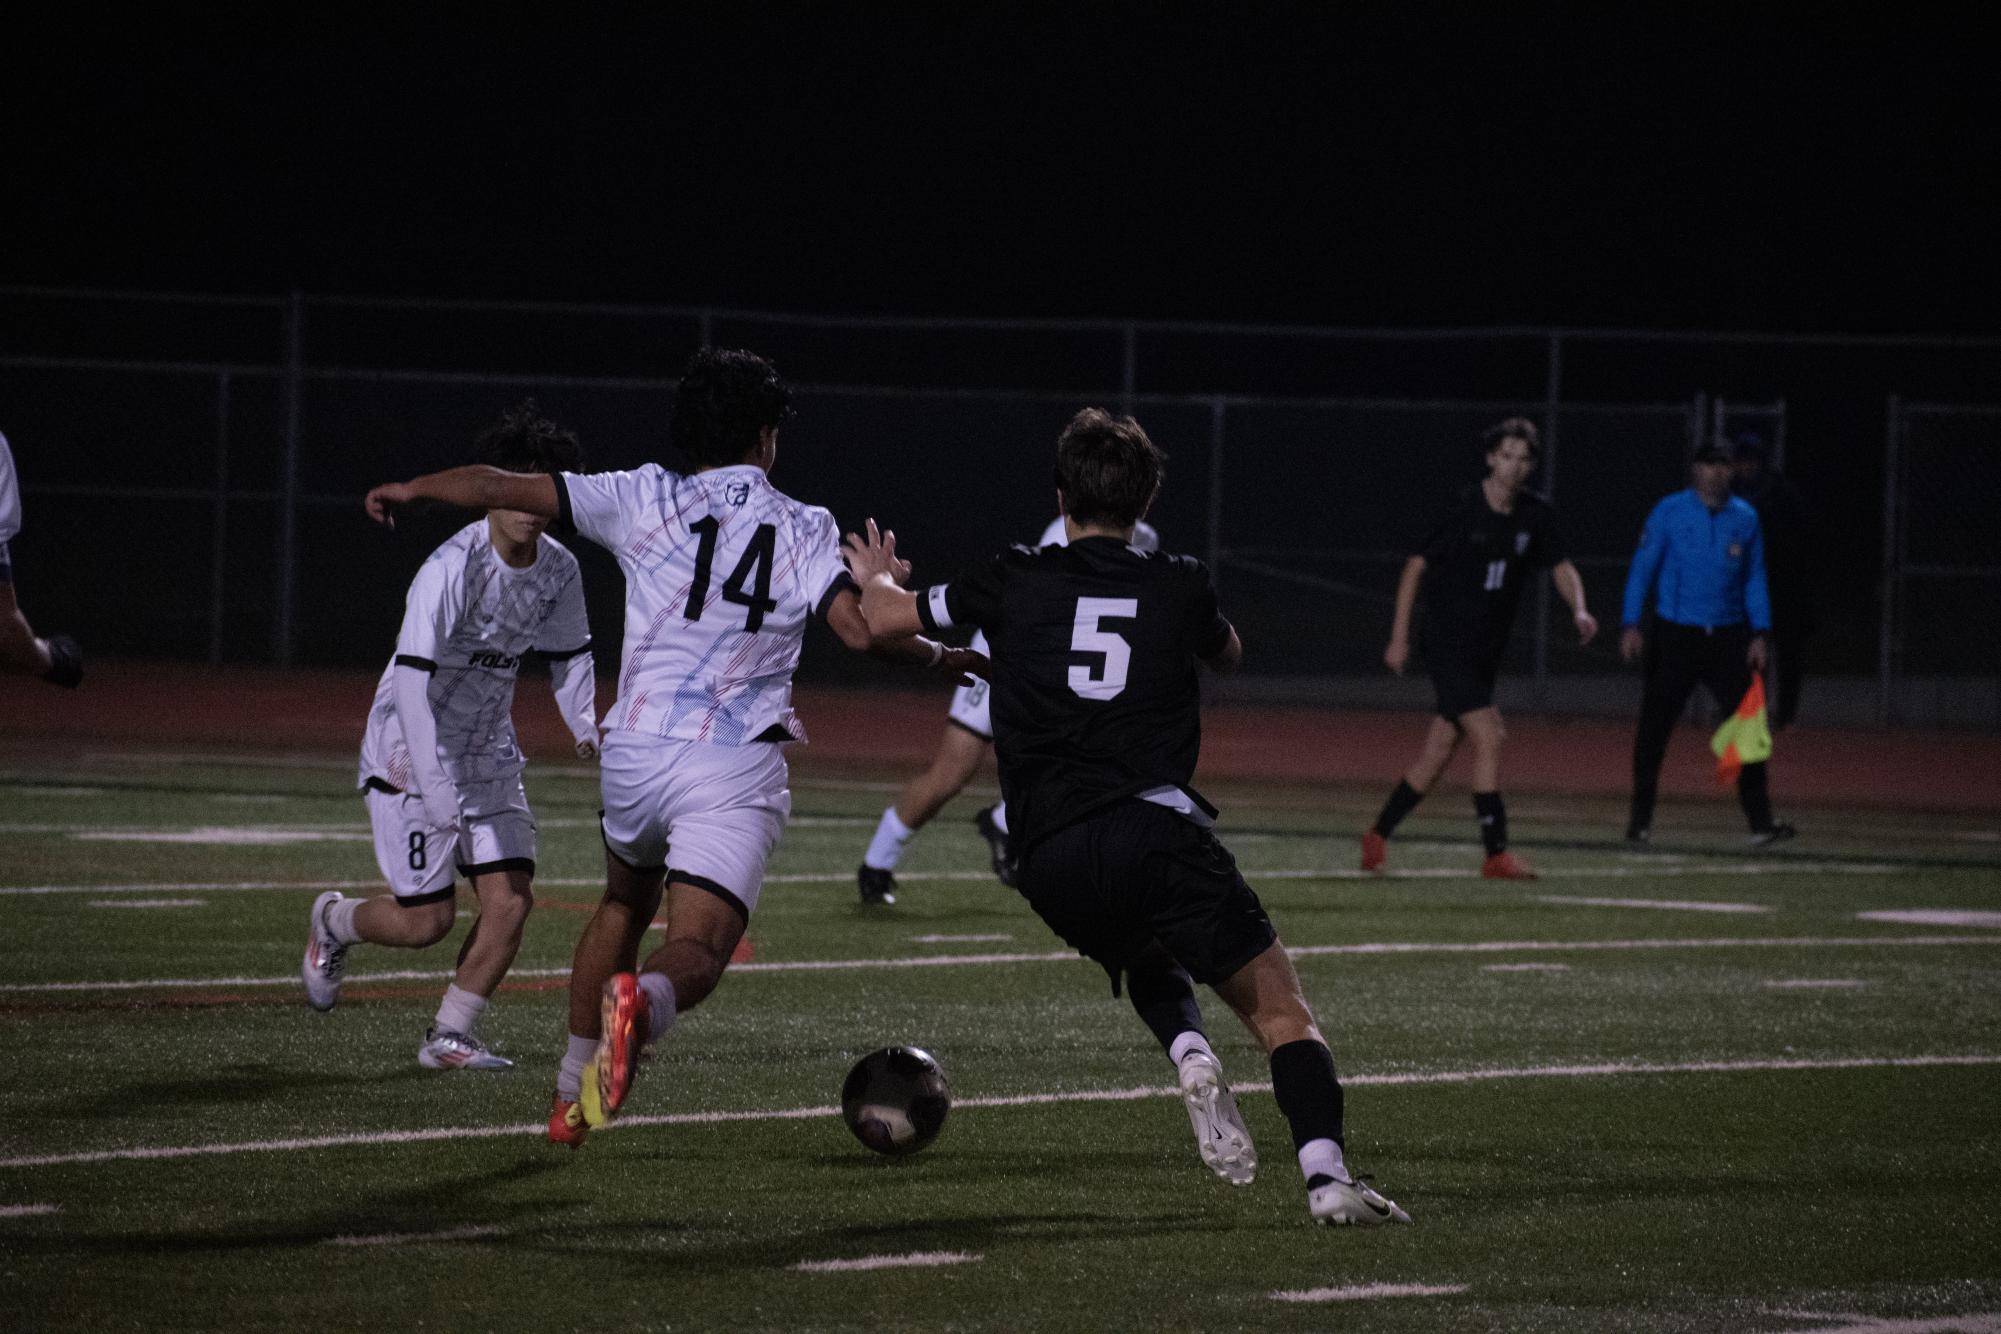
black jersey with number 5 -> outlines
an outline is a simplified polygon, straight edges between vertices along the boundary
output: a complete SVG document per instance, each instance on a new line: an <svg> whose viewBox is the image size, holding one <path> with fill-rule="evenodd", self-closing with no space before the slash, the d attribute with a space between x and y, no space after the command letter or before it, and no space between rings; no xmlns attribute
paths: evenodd
<svg viewBox="0 0 2001 1334"><path fill-rule="evenodd" d="M993 665L991 707L996 749L1009 823L1021 850L1116 801L1159 788L1179 787L1200 802L1189 786L1200 748L1198 661L1221 651L1231 635L1206 568L1192 557L1142 552L1112 537L1087 537L1066 546L1010 547L979 572L917 592L919 613L928 630L978 626L988 637Z"/></svg>
<svg viewBox="0 0 2001 1334"><path fill-rule="evenodd" d="M1448 508L1431 527L1415 552L1426 560L1422 589L1426 610L1424 633L1427 642L1471 647L1497 656L1505 647L1530 567L1549 568L1564 559L1563 543L1552 505L1528 491L1517 494L1511 512L1500 514L1487 503L1483 487L1476 484L1456 494Z"/></svg>

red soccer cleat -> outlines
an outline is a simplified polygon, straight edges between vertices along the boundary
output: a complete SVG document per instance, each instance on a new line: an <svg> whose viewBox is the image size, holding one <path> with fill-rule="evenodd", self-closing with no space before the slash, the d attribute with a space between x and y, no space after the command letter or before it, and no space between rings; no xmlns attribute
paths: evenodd
<svg viewBox="0 0 2001 1334"><path fill-rule="evenodd" d="M602 1029L598 1050L584 1075L595 1087L587 1090L580 1106L588 1125L595 1127L606 1123L618 1113L626 1099L637 1070L641 1051L651 1036L648 999L633 973L618 973L604 984L601 1005Z"/></svg>
<svg viewBox="0 0 2001 1334"><path fill-rule="evenodd" d="M1533 870L1510 851L1504 850L1486 857L1481 873L1483 878L1511 880L1532 880L1538 877Z"/></svg>
<svg viewBox="0 0 2001 1334"><path fill-rule="evenodd" d="M1365 872L1380 873L1385 866L1387 853L1387 840L1372 827L1361 836L1361 854L1360 869Z"/></svg>
<svg viewBox="0 0 2001 1334"><path fill-rule="evenodd" d="M577 1102L565 1099L558 1093L553 1096L547 1134L549 1144L574 1148L580 1147L588 1137L589 1127Z"/></svg>

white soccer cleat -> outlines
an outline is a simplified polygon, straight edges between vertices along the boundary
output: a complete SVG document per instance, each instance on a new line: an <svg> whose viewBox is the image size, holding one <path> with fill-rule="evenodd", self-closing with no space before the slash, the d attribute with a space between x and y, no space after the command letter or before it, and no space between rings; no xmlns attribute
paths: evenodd
<svg viewBox="0 0 2001 1334"><path fill-rule="evenodd" d="M327 927L327 916L332 906L344 897L337 891L327 891L316 897L309 916L309 938L302 965L302 975L309 1002L316 1010L327 1011L334 1007L344 976L347 946L336 939Z"/></svg>
<svg viewBox="0 0 2001 1334"><path fill-rule="evenodd" d="M1179 1086L1191 1120L1202 1160L1221 1178L1233 1186L1249 1185L1254 1179L1258 1161L1253 1142L1219 1064L1214 1057L1198 1050L1187 1053L1179 1066Z"/></svg>
<svg viewBox="0 0 2001 1334"><path fill-rule="evenodd" d="M1316 1186L1309 1184L1309 1208L1315 1223L1326 1225L1376 1225L1412 1222L1409 1214L1394 1202L1386 1198L1365 1183L1323 1176L1315 1178L1323 1184Z"/></svg>
<svg viewBox="0 0 2001 1334"><path fill-rule="evenodd" d="M499 1070L512 1068L513 1062L492 1052L476 1038L469 1034L448 1030L428 1029L425 1041L418 1050L418 1062L425 1068L438 1070L459 1069Z"/></svg>

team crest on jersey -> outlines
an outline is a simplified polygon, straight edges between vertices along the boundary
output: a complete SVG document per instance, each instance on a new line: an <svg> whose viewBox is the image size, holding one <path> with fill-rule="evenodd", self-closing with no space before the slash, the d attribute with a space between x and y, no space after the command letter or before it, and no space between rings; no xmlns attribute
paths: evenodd
<svg viewBox="0 0 2001 1334"><path fill-rule="evenodd" d="M1518 531L1515 535L1515 541L1514 546L1516 555L1520 556L1524 553L1530 540L1530 534L1526 531Z"/></svg>
<svg viewBox="0 0 2001 1334"><path fill-rule="evenodd" d="M727 503L734 507L739 507L746 503L750 492L750 486L748 482L732 482L725 487L724 498Z"/></svg>
<svg viewBox="0 0 2001 1334"><path fill-rule="evenodd" d="M1727 551L1728 557L1734 560L1742 557L1743 549L1741 545L1733 542L1728 546Z"/></svg>

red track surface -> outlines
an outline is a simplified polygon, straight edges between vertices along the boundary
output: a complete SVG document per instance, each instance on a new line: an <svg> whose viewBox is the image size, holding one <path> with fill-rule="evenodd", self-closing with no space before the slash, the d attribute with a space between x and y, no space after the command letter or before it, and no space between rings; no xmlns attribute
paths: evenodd
<svg viewBox="0 0 2001 1334"><path fill-rule="evenodd" d="M73 694L20 678L0 678L0 738L14 754L52 760L86 744L336 752L356 749L377 678L372 673L201 668L180 664L93 662L86 686ZM1783 802L2001 813L2001 738L1962 734L1810 730L1782 734L1773 763L1773 792ZM1221 705L1207 713L1201 777L1206 780L1390 784L1414 755L1426 722L1419 714ZM813 742L792 752L799 768L912 769L926 761L944 724L945 690L800 690L796 702ZM1509 792L1621 795L1627 790L1631 729L1627 723L1511 715L1504 776ZM1666 795L1700 796L1714 793L1705 734L1685 728L1675 737L1661 783ZM565 757L569 740L542 691L530 683L518 697L518 727L530 755ZM600 682L599 702L610 704L611 682Z"/></svg>

